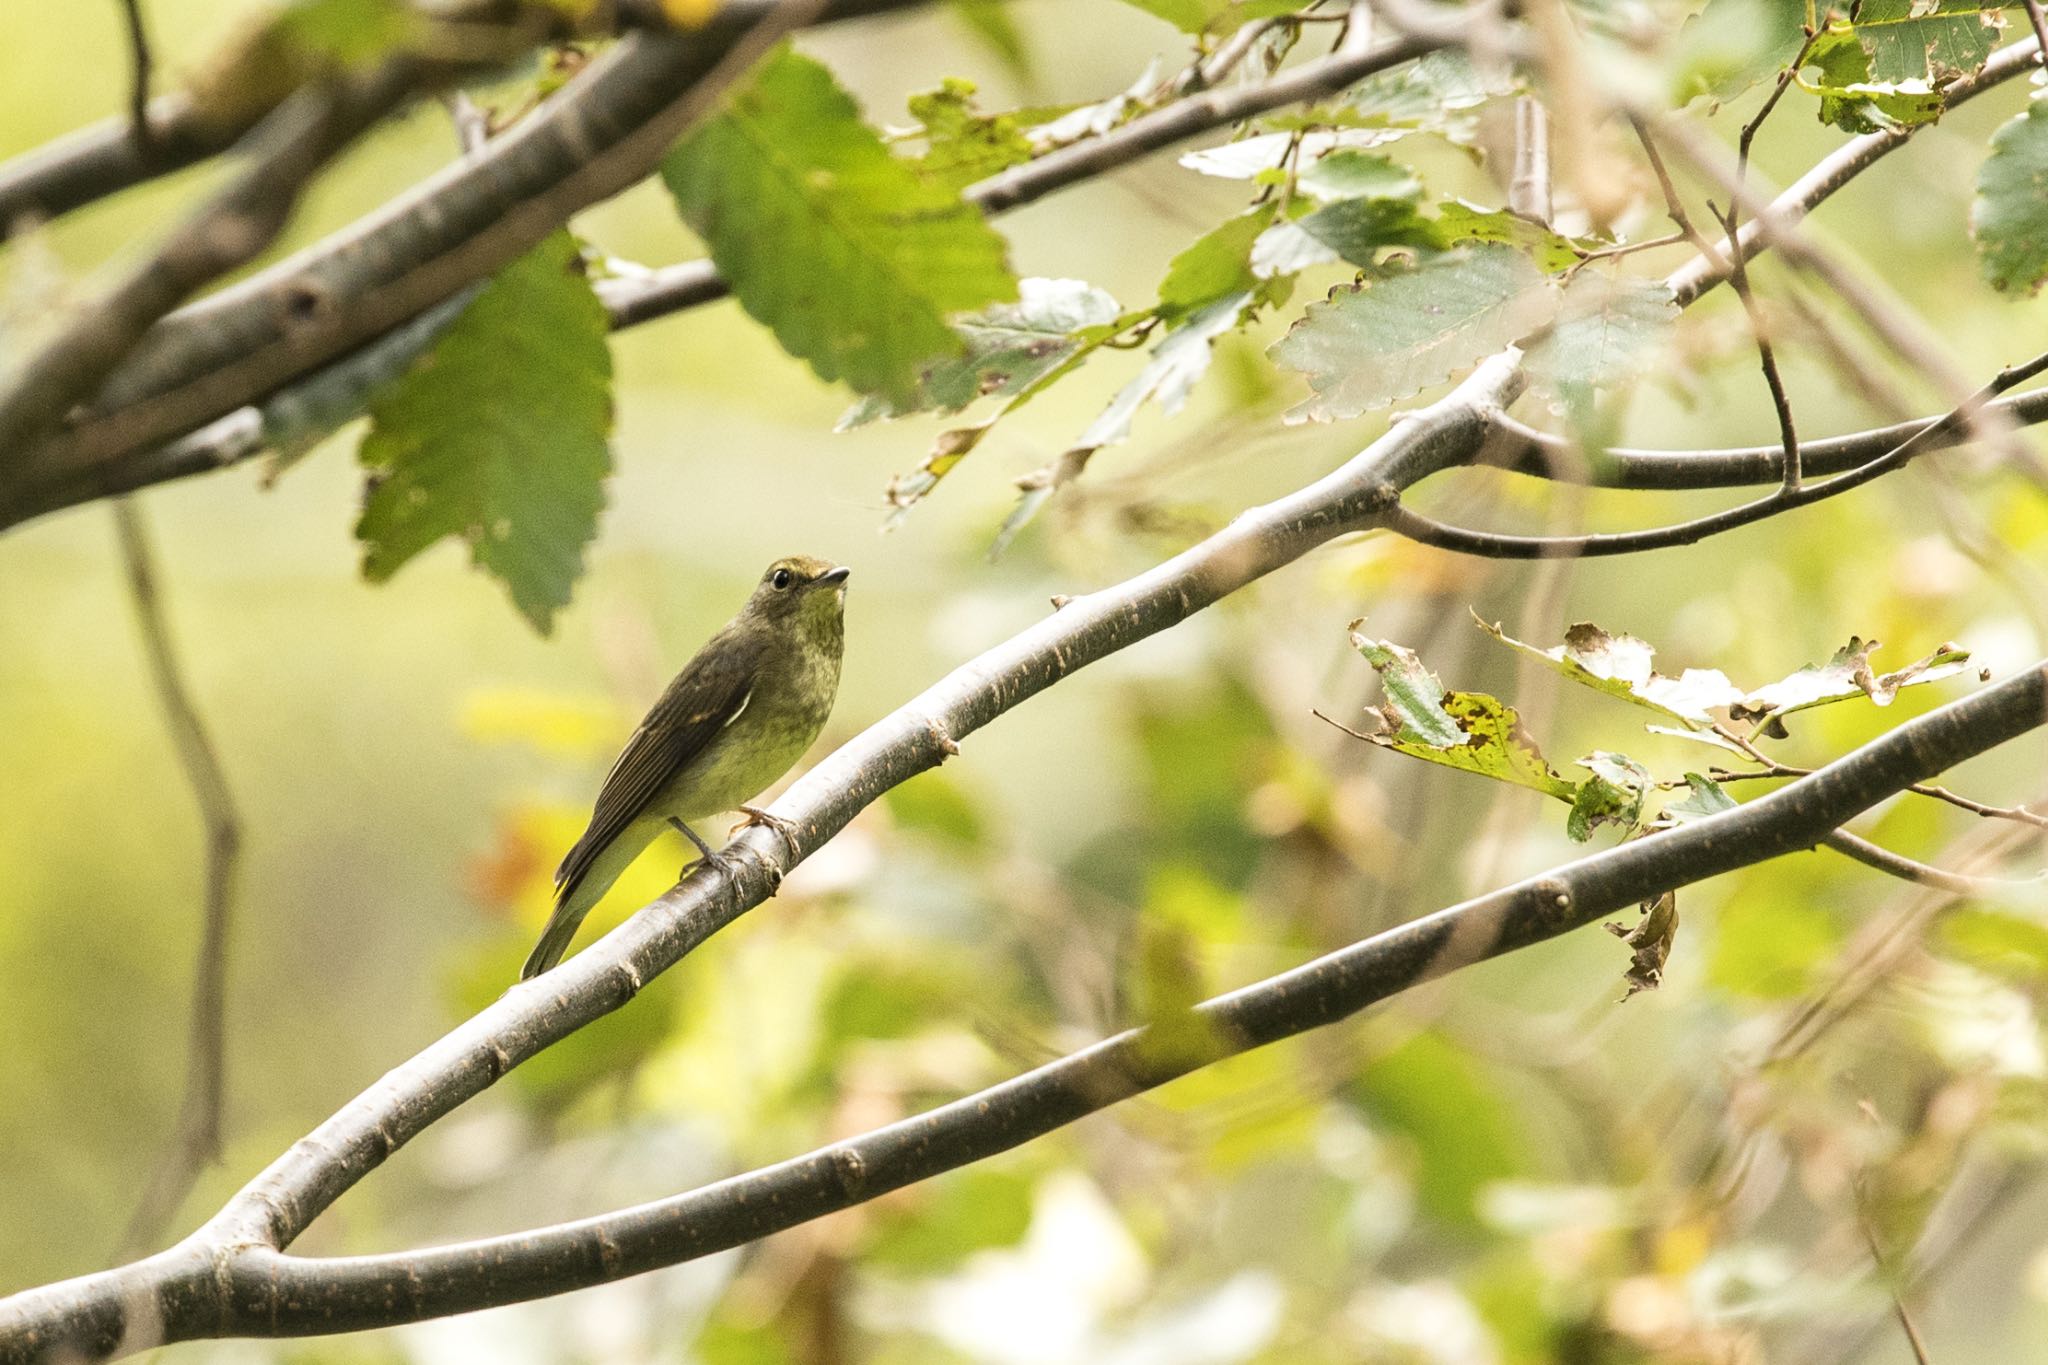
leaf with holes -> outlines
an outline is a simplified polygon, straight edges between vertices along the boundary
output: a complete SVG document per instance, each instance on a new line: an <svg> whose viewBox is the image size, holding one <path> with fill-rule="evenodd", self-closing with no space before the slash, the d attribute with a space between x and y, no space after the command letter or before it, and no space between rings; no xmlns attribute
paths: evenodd
<svg viewBox="0 0 2048 1365"><path fill-rule="evenodd" d="M1664 714L1694 727L1712 724L1711 710L1741 702L1745 694L1719 670L1688 669L1676 678L1657 673L1652 666L1656 651L1650 644L1630 634L1612 634L1592 623L1577 623L1568 628L1562 645L1545 650L1506 635L1499 624L1489 624L1474 616L1475 623L1500 643L1549 667L1576 683Z"/></svg>
<svg viewBox="0 0 2048 1365"><path fill-rule="evenodd" d="M1989 154L1979 172L1971 219L1982 275L1994 288L2032 294L2048 276L2048 106L2036 101L1997 130L1991 140Z"/></svg>
<svg viewBox="0 0 2048 1365"><path fill-rule="evenodd" d="M1364 736L1373 744L1428 761L1533 789L1570 803L1579 788L1552 769L1521 727L1516 710L1483 693L1448 692L1410 650L1388 641L1369 639L1353 626L1350 640L1380 675L1388 697L1379 714L1385 728L1382 734Z"/></svg>
<svg viewBox="0 0 2048 1365"><path fill-rule="evenodd" d="M1936 682L1960 673L1971 655L1953 644L1945 644L1926 657L1893 672L1878 676L1869 661L1879 642L1853 638L1825 664L1807 666L1777 682L1758 688L1731 706L1730 717L1739 720L1775 720L1795 711L1866 695L1875 705L1888 706L1902 687Z"/></svg>
<svg viewBox="0 0 2048 1365"><path fill-rule="evenodd" d="M1601 824L1615 824L1632 833L1641 822L1643 808L1653 780L1647 769L1624 754L1598 750L1577 762L1592 775L1576 786L1565 832L1575 842L1585 842Z"/></svg>
<svg viewBox="0 0 2048 1365"><path fill-rule="evenodd" d="M487 284L417 363L370 404L371 427L359 450L372 482L356 532L364 547L363 572L372 581L385 581L415 555L445 536L466 539L474 562L501 580L517 606L543 634L569 599L604 500L602 482L610 469L611 373L606 312L580 269L575 241L558 231Z"/></svg>
<svg viewBox="0 0 2048 1365"><path fill-rule="evenodd" d="M807 361L820 376L904 404L915 403L920 375L935 358L961 355L965 346L946 316L1019 296L1002 240L943 177L922 177L914 164L893 157L825 67L784 47L766 61L726 108L678 145L663 162L662 173L683 217L703 238L745 310L772 329L786 351Z"/></svg>
<svg viewBox="0 0 2048 1365"><path fill-rule="evenodd" d="M1998 5L1981 5L1975 0L1862 0L1853 7L1853 21L1832 20L1813 44L1808 60L1826 69L1844 45L1853 44L1863 51L1868 80L1889 85L1920 80L1934 85L1978 71L1988 59L2005 28L2005 18Z"/></svg>
<svg viewBox="0 0 2048 1365"><path fill-rule="evenodd" d="M1268 352L1279 365L1306 374L1315 396L1288 412L1287 421L1348 419L1395 402L1443 381L1545 325L1556 313L1559 295L1553 283L1523 254L1502 246L1479 246L1432 258L1411 271L1366 285L1334 289L1326 301L1310 305L1304 316Z"/></svg>
<svg viewBox="0 0 2048 1365"><path fill-rule="evenodd" d="M910 95L907 108L918 123L927 148L915 165L925 176L956 191L1032 157L1032 146L1016 116L1009 114L984 115L974 103L976 87L972 81L948 77L938 89Z"/></svg>

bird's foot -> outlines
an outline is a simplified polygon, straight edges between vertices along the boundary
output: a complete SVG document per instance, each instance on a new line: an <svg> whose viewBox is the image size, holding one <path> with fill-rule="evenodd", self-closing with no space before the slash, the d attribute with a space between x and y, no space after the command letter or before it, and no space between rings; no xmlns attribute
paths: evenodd
<svg viewBox="0 0 2048 1365"><path fill-rule="evenodd" d="M685 837L695 848L699 856L686 862L679 871L677 880L681 880L697 867L706 867L732 881L737 870L733 859L713 849L681 819L671 816L667 822Z"/></svg>
<svg viewBox="0 0 2048 1365"><path fill-rule="evenodd" d="M752 825L765 825L775 830L782 840L792 863L801 856L796 837L796 827L793 822L757 807L743 805L737 808L746 818L731 828L730 835ZM777 881L781 877L778 870Z"/></svg>

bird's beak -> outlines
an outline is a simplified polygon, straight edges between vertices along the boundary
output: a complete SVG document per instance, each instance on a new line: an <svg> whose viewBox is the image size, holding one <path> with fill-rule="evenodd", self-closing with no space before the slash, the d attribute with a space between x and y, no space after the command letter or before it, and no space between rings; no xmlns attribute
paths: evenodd
<svg viewBox="0 0 2048 1365"><path fill-rule="evenodd" d="M821 575L817 581L824 584L843 585L849 577L851 570L846 566L839 566Z"/></svg>

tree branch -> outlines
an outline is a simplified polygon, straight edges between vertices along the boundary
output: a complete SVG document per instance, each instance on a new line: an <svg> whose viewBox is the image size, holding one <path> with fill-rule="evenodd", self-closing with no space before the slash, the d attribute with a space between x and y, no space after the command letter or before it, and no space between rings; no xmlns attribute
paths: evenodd
<svg viewBox="0 0 2048 1365"><path fill-rule="evenodd" d="M124 1268L26 1293L0 1304L0 1362L35 1361L67 1348L104 1356L164 1341L223 1335L290 1336L368 1329L516 1302L598 1284L728 1249L1002 1152L1214 1061L1334 1022L1414 985L1560 935L1665 891L1816 844L1845 822L1896 792L2048 722L2048 664L2042 664L1912 721L1807 777L1735 809L1621 845L1386 932L1196 1007L1196 1041L1167 1046L1148 1028L1135 1029L949 1105L791 1160L654 1203L515 1235L395 1255L306 1260L282 1254L302 1209L273 1186L255 1223L228 1212L176 1249ZM588 952L569 994L616 974L631 922ZM517 988L465 1030L494 1014L531 1013L546 979ZM347 1154L317 1145L317 1133L279 1163L340 1165ZM845 775L887 785L897 765L876 773L895 741ZM1094 624L1104 620L1094 598L1068 606ZM372 1091L355 1104L384 1107L407 1098ZM915 702L876 730L920 720ZM825 786L816 770L782 804L800 806L799 790ZM800 838L815 847L817 825L805 820ZM935 761L927 743L913 759L919 768ZM747 851L769 857L765 835ZM1049 631L1043 625L997 653ZM237 1202L265 1189L261 1178Z"/></svg>
<svg viewBox="0 0 2048 1365"><path fill-rule="evenodd" d="M183 676L161 602L154 555L139 507L124 497L112 505L124 567L149 670L174 745L204 826L206 843L205 889L192 997L185 1093L171 1142L132 1217L121 1246L128 1255L156 1239L205 1166L220 1160L225 1102L227 941L241 844L241 824L219 755Z"/></svg>

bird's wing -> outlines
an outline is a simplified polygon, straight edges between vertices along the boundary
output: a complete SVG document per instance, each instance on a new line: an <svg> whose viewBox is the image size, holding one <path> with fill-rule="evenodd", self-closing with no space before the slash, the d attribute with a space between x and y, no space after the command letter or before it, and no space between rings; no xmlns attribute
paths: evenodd
<svg viewBox="0 0 2048 1365"><path fill-rule="evenodd" d="M555 876L558 900L575 887L601 852L630 825L678 772L701 753L711 740L745 709L756 673L755 651L721 631L685 666L633 733L602 784L588 828L566 856Z"/></svg>

